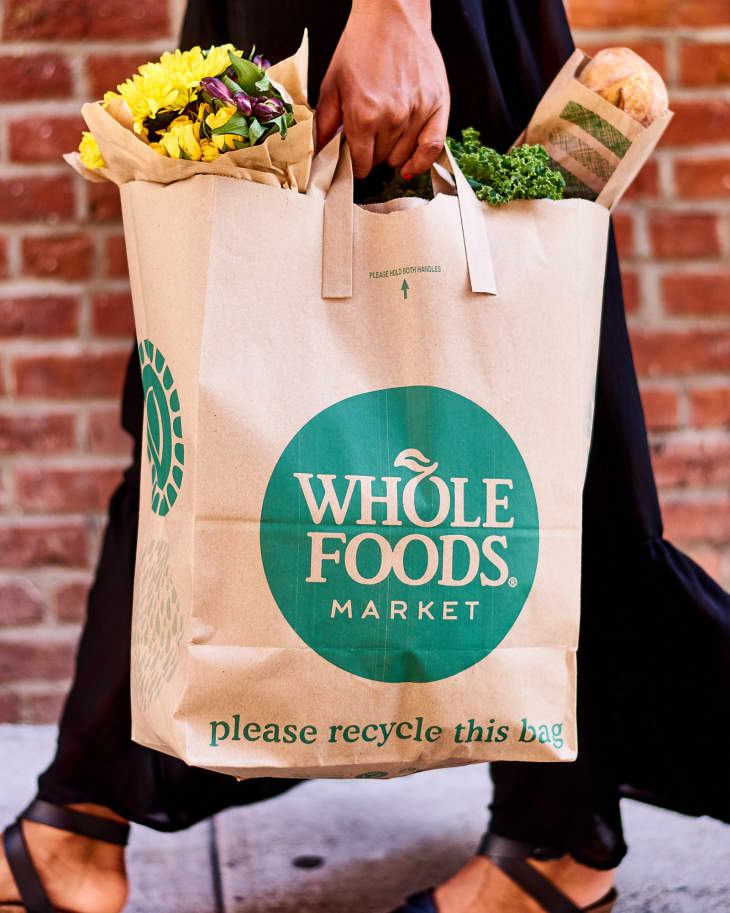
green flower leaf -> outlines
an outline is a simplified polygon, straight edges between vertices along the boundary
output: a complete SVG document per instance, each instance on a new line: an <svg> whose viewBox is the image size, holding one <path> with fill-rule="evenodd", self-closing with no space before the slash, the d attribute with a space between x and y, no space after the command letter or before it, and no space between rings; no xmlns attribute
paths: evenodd
<svg viewBox="0 0 730 913"><path fill-rule="evenodd" d="M252 118L249 122L248 126L249 130L249 143L252 147L266 132L267 128L260 123L256 118Z"/></svg>
<svg viewBox="0 0 730 913"><path fill-rule="evenodd" d="M248 139L250 127L247 118L241 114L234 114L226 123L216 128L211 131L213 135L233 134Z"/></svg>
<svg viewBox="0 0 730 913"><path fill-rule="evenodd" d="M261 70L250 61L237 56L229 50L229 57L237 78L236 80L242 90L248 94L257 94L256 83L261 80L264 74Z"/></svg>

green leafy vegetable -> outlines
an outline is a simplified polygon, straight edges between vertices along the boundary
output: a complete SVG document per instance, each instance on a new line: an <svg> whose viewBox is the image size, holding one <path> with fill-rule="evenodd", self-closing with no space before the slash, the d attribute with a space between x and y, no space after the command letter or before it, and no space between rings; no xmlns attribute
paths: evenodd
<svg viewBox="0 0 730 913"><path fill-rule="evenodd" d="M542 145L524 145L516 147L506 154L502 154L480 142L480 132L473 128L467 128L462 131L461 143L449 137L447 143L457 163L478 197L492 205L500 205L515 199L562 199L566 181L561 174L551 168L548 153Z"/></svg>
<svg viewBox="0 0 730 913"><path fill-rule="evenodd" d="M565 187L565 180L562 174L551 166L551 160L543 145L525 145L516 147L505 155L481 143L479 131L473 128L467 128L462 131L462 137L460 142L450 137L446 141L458 165L478 198L492 205L502 205L514 199L562 199ZM418 175L406 182L398 172L392 180L384 185L380 194L367 200L368 203L383 202L405 196L415 196L430 199L434 195L429 173Z"/></svg>

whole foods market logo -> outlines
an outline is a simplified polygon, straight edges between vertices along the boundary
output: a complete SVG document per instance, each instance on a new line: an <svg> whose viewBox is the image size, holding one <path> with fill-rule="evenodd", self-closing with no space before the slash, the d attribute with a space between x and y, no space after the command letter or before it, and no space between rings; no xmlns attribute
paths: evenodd
<svg viewBox="0 0 730 913"><path fill-rule="evenodd" d="M438 387L414 386L374 391L339 401L312 418L285 448L271 476L263 502L260 541L264 568L275 602L294 630L313 650L342 669L369 679L387 682L426 682L457 674L487 656L507 634L521 612L535 577L539 540L537 503L527 468L512 438L487 411L461 395Z"/></svg>
<svg viewBox="0 0 730 913"><path fill-rule="evenodd" d="M162 353L148 340L144 340L139 346L146 411L146 450L152 473L152 493L151 506L153 511L162 516L166 515L177 500L183 476L184 454L179 396L174 386L174 379Z"/></svg>

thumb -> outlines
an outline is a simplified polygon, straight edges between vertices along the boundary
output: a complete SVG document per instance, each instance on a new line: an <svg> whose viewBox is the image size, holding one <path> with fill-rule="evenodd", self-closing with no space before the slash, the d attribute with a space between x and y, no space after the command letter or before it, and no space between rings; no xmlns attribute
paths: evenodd
<svg viewBox="0 0 730 913"><path fill-rule="evenodd" d="M322 86L316 110L317 146L317 151L321 150L333 137L342 122L341 102L339 92L335 84L325 82Z"/></svg>

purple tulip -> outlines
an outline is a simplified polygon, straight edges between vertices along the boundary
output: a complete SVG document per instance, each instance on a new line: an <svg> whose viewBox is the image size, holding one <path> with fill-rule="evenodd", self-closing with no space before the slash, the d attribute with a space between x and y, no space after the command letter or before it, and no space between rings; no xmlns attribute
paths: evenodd
<svg viewBox="0 0 730 913"><path fill-rule="evenodd" d="M206 77L200 80L200 87L211 97L219 100L225 104L230 105L235 105L232 94L221 80L215 77Z"/></svg>
<svg viewBox="0 0 730 913"><path fill-rule="evenodd" d="M245 116L251 115L253 107L253 101L245 92L241 91L233 94L233 102L239 112Z"/></svg>
<svg viewBox="0 0 730 913"><path fill-rule="evenodd" d="M284 104L278 97L260 97L255 99L253 106L253 114L261 123L272 119L285 113L286 111Z"/></svg>
<svg viewBox="0 0 730 913"><path fill-rule="evenodd" d="M253 62L257 67L263 71L266 71L271 65L270 61L260 54L258 54L253 57Z"/></svg>

